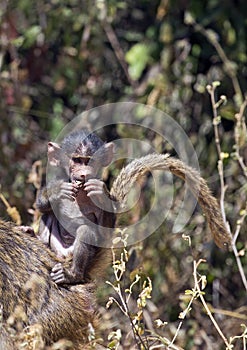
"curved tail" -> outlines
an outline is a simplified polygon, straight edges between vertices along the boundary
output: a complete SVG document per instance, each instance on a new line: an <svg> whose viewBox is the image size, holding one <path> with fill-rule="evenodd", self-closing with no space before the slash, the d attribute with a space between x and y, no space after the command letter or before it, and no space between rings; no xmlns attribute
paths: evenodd
<svg viewBox="0 0 247 350"><path fill-rule="evenodd" d="M113 198L120 203L121 206L124 206L129 192L135 182L145 174L154 170L160 170L169 171L173 174L184 180L187 184L202 208L207 219L215 242L222 249L231 244L231 237L225 226L217 200L212 194L206 182L196 170L185 164L180 160L169 156L170 155L155 154L151 154L134 160L125 167L121 171L113 183L110 193Z"/></svg>

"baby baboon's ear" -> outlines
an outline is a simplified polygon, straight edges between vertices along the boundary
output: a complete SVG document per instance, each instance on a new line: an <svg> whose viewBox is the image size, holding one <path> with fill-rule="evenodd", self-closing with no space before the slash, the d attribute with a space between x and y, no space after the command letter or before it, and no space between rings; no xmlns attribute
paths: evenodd
<svg viewBox="0 0 247 350"><path fill-rule="evenodd" d="M61 160L61 156L60 158L61 152L61 148L57 143L53 142L49 142L48 145L47 155L49 164L53 166L60 166Z"/></svg>
<svg viewBox="0 0 247 350"><path fill-rule="evenodd" d="M102 154L103 152L102 162L102 166L107 166L111 163L113 159L114 151L115 148L113 142L108 142L110 143L106 143L103 147L104 148Z"/></svg>

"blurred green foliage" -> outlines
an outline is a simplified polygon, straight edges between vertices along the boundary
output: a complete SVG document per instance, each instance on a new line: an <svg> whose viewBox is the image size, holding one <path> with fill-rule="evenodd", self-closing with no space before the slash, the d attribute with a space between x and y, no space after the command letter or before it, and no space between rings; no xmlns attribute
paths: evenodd
<svg viewBox="0 0 247 350"><path fill-rule="evenodd" d="M223 151L230 154L230 158L225 160L228 189L225 206L230 225L236 225L235 221L246 202L246 180L233 158L235 115L238 111L247 89L247 8L244 0L228 0L223 2L219 0L188 1L180 0L128 1L104 0L56 0L31 2L27 0L2 0L0 6L0 167L1 190L12 205L17 206L25 223L31 223L32 217L28 212L35 199L35 188L26 182L34 161L45 158L47 141L55 138L64 125L84 110L110 102L133 101L150 104L168 113L181 125L189 136L197 152L203 176L209 180L209 184L215 194L219 196L219 184L210 99L206 91L206 85L216 80L222 83L216 92L226 95L228 101L220 110L222 119L220 133ZM174 296L184 291L191 277L190 258L187 245L170 233L173 217L172 210L166 224L140 246L143 269L153 280L153 302L157 305L162 317L169 321L176 322L179 311L178 301ZM216 250L210 245L202 245L204 233L207 229L201 213L197 210L187 230L193 235L195 249L208 258L207 267L210 271L208 291L219 298L219 307L234 310L246 304L246 299L234 258ZM198 322L211 334L210 327L196 307L190 325L196 331ZM225 329L230 335L238 332L239 319L225 319ZM246 249L246 230L243 230L239 243L239 249ZM121 137L121 130L111 130L106 137L113 140L117 131ZM0 216L8 220L4 205L0 202ZM241 150L245 162L247 158L246 138ZM177 190L179 199L182 184L178 183ZM188 336L188 349L197 349L191 344ZM215 281L219 281L221 288L216 290ZM200 349L207 349L201 339Z"/></svg>

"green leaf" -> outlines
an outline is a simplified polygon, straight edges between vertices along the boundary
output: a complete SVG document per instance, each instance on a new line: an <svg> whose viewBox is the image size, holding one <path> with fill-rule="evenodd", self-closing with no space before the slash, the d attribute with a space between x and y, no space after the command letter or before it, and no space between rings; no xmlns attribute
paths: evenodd
<svg viewBox="0 0 247 350"><path fill-rule="evenodd" d="M20 36L15 39L11 40L11 43L17 48L21 47L23 44L25 40L26 39L22 36Z"/></svg>
<svg viewBox="0 0 247 350"><path fill-rule="evenodd" d="M147 45L142 43L138 43L133 46L126 54L126 60L129 65L129 73L132 79L136 80L140 78L149 61L150 61L150 47Z"/></svg>
<svg viewBox="0 0 247 350"><path fill-rule="evenodd" d="M42 32L42 28L38 25L34 25L29 28L28 28L24 34L25 41L24 45L26 48L30 47L36 42L38 35Z"/></svg>

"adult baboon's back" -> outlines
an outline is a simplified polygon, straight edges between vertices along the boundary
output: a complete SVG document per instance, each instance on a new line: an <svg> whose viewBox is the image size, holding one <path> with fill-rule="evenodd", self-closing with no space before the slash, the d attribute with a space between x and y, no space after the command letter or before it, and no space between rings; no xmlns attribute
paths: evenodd
<svg viewBox="0 0 247 350"><path fill-rule="evenodd" d="M86 284L68 289L64 288L58 288L56 284L51 281L50 274L51 269L56 262L56 258L43 243L26 233L21 229L9 223L0 221L0 298L3 310L3 321L6 322L10 315L14 314L17 308L23 310L26 318L23 323L24 326L33 325L37 323L41 325L43 330L43 337L47 344L51 343L63 338L73 341L75 345L75 349L85 349L85 344L87 343L88 331L90 324L94 326L97 321L97 319L94 309L94 295L92 285ZM7 342L5 329L3 328L0 335L0 347Z"/></svg>

